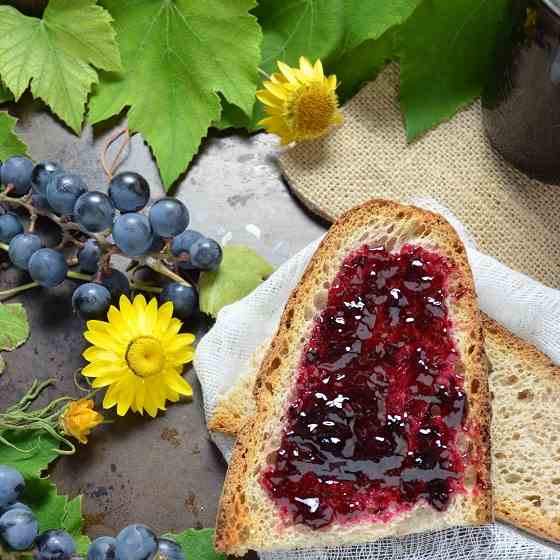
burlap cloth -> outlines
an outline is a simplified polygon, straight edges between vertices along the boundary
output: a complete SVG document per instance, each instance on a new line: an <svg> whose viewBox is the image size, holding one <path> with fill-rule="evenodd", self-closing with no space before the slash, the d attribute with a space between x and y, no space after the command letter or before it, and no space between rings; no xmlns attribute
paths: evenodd
<svg viewBox="0 0 560 560"><path fill-rule="evenodd" d="M331 221L344 210L373 197L384 197L405 201L421 198L434 198L452 211L472 233L481 250L497 258L512 268L534 277L551 287L560 288L560 187L549 185L530 179L502 159L489 145L483 130L480 103L475 103L412 144L407 144L398 99L399 74L397 65L390 65L376 80L365 87L344 107L345 121L341 127L323 139L313 142L301 143L280 155L280 164L293 191L310 209Z"/></svg>

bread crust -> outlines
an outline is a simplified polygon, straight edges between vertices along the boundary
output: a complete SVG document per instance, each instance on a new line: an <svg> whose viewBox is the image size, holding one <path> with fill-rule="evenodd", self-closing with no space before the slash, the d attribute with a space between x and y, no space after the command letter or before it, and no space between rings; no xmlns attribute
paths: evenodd
<svg viewBox="0 0 560 560"><path fill-rule="evenodd" d="M490 357L496 351L504 352L510 361L506 364L498 360L493 364L496 370L502 370L512 375L519 374L516 364L530 364L531 373L537 375L540 383L549 381L556 390L551 400L556 403L560 397L560 368L534 346L514 335L501 325L483 314L483 324ZM522 495L514 495L514 491L505 484L495 484L495 513L497 518L536 535L560 543L560 508L557 508L555 516L535 503L524 500ZM538 445L530 429L526 429L515 445L520 452L528 445ZM508 427L502 424L500 414L495 413L493 428L497 442ZM497 444L493 452L500 457L495 459L494 466L499 467L499 460L506 450ZM493 390L495 408L500 408L498 386ZM543 421L544 440L549 444L546 431L553 431ZM533 493L539 494L543 490L536 487ZM551 455L553 450L551 445L548 450ZM532 471L535 466L527 465ZM560 461L556 462L560 468ZM506 400L505 395L502 400Z"/></svg>
<svg viewBox="0 0 560 560"><path fill-rule="evenodd" d="M285 397L293 380L293 371L300 359L302 339L307 337L312 320L305 317L305 309L324 284L325 268L329 263L340 263L347 254L367 242L383 243L388 249L409 242L437 250L454 266L454 279L449 288L455 335L462 337L457 344L465 372L465 389L469 403L466 429L477 437L469 438L471 464L477 489L464 498L456 497L457 510L453 519L446 520L446 514L434 512L423 526L405 531L436 529L458 524L484 524L493 519L490 471L490 409L486 359L484 349L481 321L474 284L463 244L453 228L439 215L417 208L385 200L372 200L343 214L331 228L311 260L299 284L288 300L278 328L258 372L254 390L257 414L245 423L239 434L225 482L216 524L215 546L217 550L236 555L243 555L250 549L260 550L361 542L390 535L391 522L383 527L384 533L374 534L374 528L382 524L365 524L361 533L346 532L336 525L328 531L312 532L308 528L292 527L283 531L281 536L271 534L270 527L263 533L264 518L262 511L275 507L270 500L259 496L258 473L267 443L274 440L273 432L282 414L278 402L285 406ZM392 231L399 228L407 233L400 241ZM338 271L338 266L327 275L332 280Z"/></svg>

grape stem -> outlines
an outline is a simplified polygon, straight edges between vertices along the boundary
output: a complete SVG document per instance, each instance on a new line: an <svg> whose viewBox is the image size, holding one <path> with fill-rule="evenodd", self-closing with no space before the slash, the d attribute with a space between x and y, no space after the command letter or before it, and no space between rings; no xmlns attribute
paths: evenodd
<svg viewBox="0 0 560 560"><path fill-rule="evenodd" d="M4 301L20 293L25 291L39 286L38 282L29 282L31 283L24 284L13 288L0 291L0 301Z"/></svg>
<svg viewBox="0 0 560 560"><path fill-rule="evenodd" d="M101 164L106 175L108 181L111 181L114 173L123 162L125 158L123 155L124 150L130 144L130 136L128 127L121 130L111 135L105 144L101 156ZM124 134L125 138L118 150L117 153L110 166L107 164L106 157L111 146Z"/></svg>
<svg viewBox="0 0 560 560"><path fill-rule="evenodd" d="M141 260L143 260L146 266L159 273L173 280L178 283L185 285L190 286L190 283L180 276L172 271L160 261L151 256L148 256Z"/></svg>

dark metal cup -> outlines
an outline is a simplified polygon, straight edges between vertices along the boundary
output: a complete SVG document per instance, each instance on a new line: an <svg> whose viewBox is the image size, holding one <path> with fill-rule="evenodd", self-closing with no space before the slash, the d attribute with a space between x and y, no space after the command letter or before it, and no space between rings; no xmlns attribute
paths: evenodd
<svg viewBox="0 0 560 560"><path fill-rule="evenodd" d="M512 26L505 26L498 41L495 64L482 98L484 124L489 141L505 158L530 176L541 180L560 184L560 0L512 0L510 5Z"/></svg>

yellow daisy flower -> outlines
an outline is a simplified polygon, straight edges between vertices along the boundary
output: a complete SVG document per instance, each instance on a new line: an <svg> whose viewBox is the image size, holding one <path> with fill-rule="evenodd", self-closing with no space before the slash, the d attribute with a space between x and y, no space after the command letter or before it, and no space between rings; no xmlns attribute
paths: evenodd
<svg viewBox="0 0 560 560"><path fill-rule="evenodd" d="M90 399L79 399L68 404L59 418L59 422L65 434L69 436L73 437L82 443L86 445L90 434L91 430L103 422L103 416L94 409L94 402Z"/></svg>
<svg viewBox="0 0 560 560"><path fill-rule="evenodd" d="M342 113L338 109L338 99L336 94L337 80L336 75L325 76L321 61L317 60L313 66L304 56L299 58L299 68L293 68L280 61L277 63L281 73L274 73L269 80L263 82L264 89L257 91L256 96L265 106L265 111L268 116L258 123L269 131L279 136L284 145L295 141L316 139L326 134L331 126L342 123L343 119Z"/></svg>
<svg viewBox="0 0 560 560"><path fill-rule="evenodd" d="M172 318L173 306L169 301L158 308L157 301L152 298L148 304L143 295L137 295L132 303L124 294L119 301L119 310L112 305L108 313L108 321L88 321L84 337L93 345L85 350L83 357L90 362L82 371L83 375L93 378L92 388L108 387L103 403L104 409L117 405L117 414L123 416L130 410L141 414L145 411L152 417L156 416L159 410L165 410L166 400L177 402L181 395L192 397L192 388L181 376L184 364L191 362L195 351L192 346L195 338L191 333L179 334L182 324L178 319Z"/></svg>

